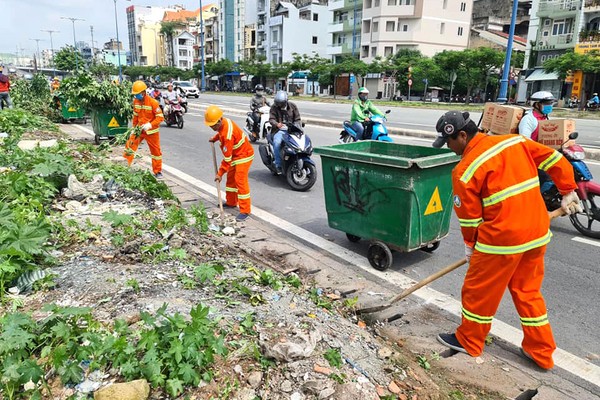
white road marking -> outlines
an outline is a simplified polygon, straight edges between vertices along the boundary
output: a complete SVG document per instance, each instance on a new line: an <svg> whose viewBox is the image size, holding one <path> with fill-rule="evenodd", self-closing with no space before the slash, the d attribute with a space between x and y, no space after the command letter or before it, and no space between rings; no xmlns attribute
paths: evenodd
<svg viewBox="0 0 600 400"><path fill-rule="evenodd" d="M572 240L578 242L588 244L593 246L600 247L600 241L594 240L589 239L580 237L573 237Z"/></svg>
<svg viewBox="0 0 600 400"><path fill-rule="evenodd" d="M384 272L376 270L370 266L365 258L340 246L261 209L253 205L252 215L306 242L328 252L336 257L362 269L367 273L386 280L403 289L409 287L415 283L411 278L395 271ZM600 366L595 365L564 350L557 348L553 356L555 365L595 385L600 387ZM458 317L461 317L461 303L449 296L425 286L412 294L429 304L432 303L444 310ZM495 319L490 332L515 346L520 348L523 337L522 331L504 322ZM206 183L173 167L163 164L163 170L215 197L217 196L216 188L211 184ZM145 157L145 162L150 163L150 157Z"/></svg>

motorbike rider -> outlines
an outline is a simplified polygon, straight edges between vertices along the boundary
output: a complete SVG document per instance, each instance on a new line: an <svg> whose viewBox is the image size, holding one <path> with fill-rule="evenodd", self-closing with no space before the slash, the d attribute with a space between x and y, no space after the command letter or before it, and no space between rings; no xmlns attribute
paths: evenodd
<svg viewBox="0 0 600 400"><path fill-rule="evenodd" d="M370 121L370 115L384 115L380 110L376 108L372 102L368 98L369 91L365 86L358 89L358 96L353 105L351 115L351 120L350 120L352 129L356 132L356 140L364 140L364 133L366 126Z"/></svg>
<svg viewBox="0 0 600 400"><path fill-rule="evenodd" d="M271 105L267 99L264 95L264 86L261 84L257 84L255 87L255 95L251 98L250 108L252 112L252 118L254 122L254 126L252 134L256 137L260 136L259 132L260 116L258 110L262 107L266 105L270 107Z"/></svg>
<svg viewBox="0 0 600 400"><path fill-rule="evenodd" d="M288 95L286 91L280 90L274 95L274 103L270 109L270 117L269 121L272 127L272 139L275 162L278 175L282 173L281 147L283 142L283 135L282 128L285 128L286 123L292 123L301 128L301 119L299 111L297 107L294 103L288 101Z"/></svg>
<svg viewBox="0 0 600 400"><path fill-rule="evenodd" d="M179 103L181 100L179 93L173 90L173 84L169 83L167 88L167 92L164 93L163 96L165 102L164 111L166 117L168 117L171 111L171 104Z"/></svg>
<svg viewBox="0 0 600 400"><path fill-rule="evenodd" d="M162 96L162 93L158 88L154 87L150 93L150 96L159 102L160 105L164 112L164 100Z"/></svg>
<svg viewBox="0 0 600 400"><path fill-rule="evenodd" d="M600 104L600 99L598 95L598 93L593 93L592 98L589 100L588 107L592 107L597 108Z"/></svg>
<svg viewBox="0 0 600 400"><path fill-rule="evenodd" d="M538 141L539 120L547 120L549 115L553 110L553 106L555 99L551 92L545 91L538 91L531 95L530 100L532 106L532 110L524 115L519 124L518 128L520 134L534 141Z"/></svg>

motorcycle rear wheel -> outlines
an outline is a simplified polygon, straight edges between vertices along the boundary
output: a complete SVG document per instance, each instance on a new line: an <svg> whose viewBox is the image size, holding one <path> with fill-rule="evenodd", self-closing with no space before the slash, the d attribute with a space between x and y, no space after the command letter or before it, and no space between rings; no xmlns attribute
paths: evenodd
<svg viewBox="0 0 600 400"><path fill-rule="evenodd" d="M310 189L316 182L317 176L317 172L315 166L309 163L304 163L302 171L298 171L293 165L289 167L286 172L286 179L289 185L293 190L298 191L306 191Z"/></svg>
<svg viewBox="0 0 600 400"><path fill-rule="evenodd" d="M587 200L582 200L584 207L584 212L582 213L573 214L569 216L572 224L580 233L591 238L600 239L600 199L597 199L595 194L587 193Z"/></svg>

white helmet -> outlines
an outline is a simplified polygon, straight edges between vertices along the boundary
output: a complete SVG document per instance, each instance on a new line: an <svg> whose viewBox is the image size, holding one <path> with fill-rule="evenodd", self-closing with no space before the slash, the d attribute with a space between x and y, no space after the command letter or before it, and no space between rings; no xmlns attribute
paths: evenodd
<svg viewBox="0 0 600 400"><path fill-rule="evenodd" d="M531 105L533 105L538 102L546 103L550 103L551 104L555 102L555 99L552 93L548 91L539 91L534 93L533 93L530 98Z"/></svg>

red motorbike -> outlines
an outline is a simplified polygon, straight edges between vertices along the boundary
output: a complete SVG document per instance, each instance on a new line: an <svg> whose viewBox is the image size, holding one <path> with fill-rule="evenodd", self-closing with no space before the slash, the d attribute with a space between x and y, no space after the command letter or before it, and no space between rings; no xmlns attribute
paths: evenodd
<svg viewBox="0 0 600 400"><path fill-rule="evenodd" d="M180 129L182 129L184 125L184 121L183 117L184 111L179 101L170 101L165 98L165 105L170 105L170 112L165 115L165 121L167 126L176 125Z"/></svg>

